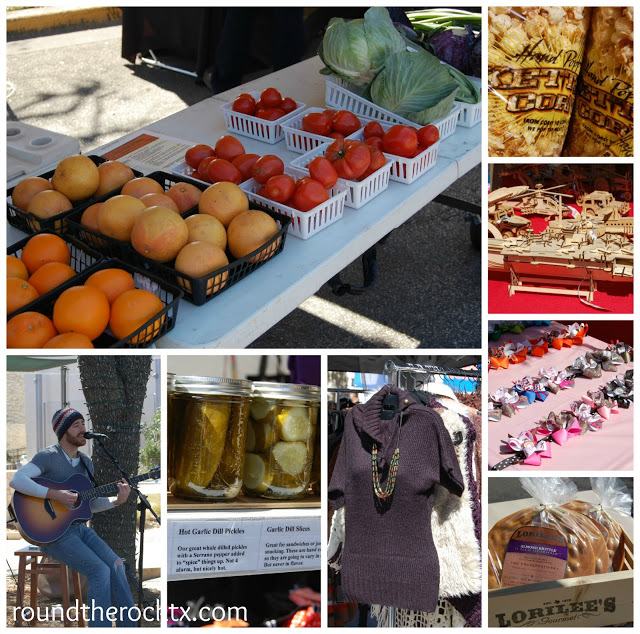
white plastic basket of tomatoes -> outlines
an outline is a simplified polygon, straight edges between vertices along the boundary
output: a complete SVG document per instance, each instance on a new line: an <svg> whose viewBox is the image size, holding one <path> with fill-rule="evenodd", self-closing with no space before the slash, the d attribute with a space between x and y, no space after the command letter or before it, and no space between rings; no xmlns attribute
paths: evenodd
<svg viewBox="0 0 640 634"><path fill-rule="evenodd" d="M393 158L361 141L353 139L339 139L332 142L321 145L292 161L291 165L301 169L313 176L313 169L312 162L319 157L325 157L334 167L338 176L338 183L348 188L348 193L345 204L350 207L357 209L361 207L388 187L391 170L393 166ZM384 164L369 162L362 168L363 163L361 159L365 150L369 155L370 162L375 155L377 161L384 160Z"/></svg>
<svg viewBox="0 0 640 634"><path fill-rule="evenodd" d="M375 104L359 95L349 88L349 83L335 76L326 76L326 83L325 102L329 108L350 110L359 116L367 117L385 122L396 123L413 126L415 123ZM456 102L449 114L431 123L438 128L441 141L453 134L455 131L461 106Z"/></svg>
<svg viewBox="0 0 640 634"><path fill-rule="evenodd" d="M358 116L348 111L337 111L316 107L309 107L302 112L290 118L282 124L288 149L301 154L305 153L324 143L329 143L340 135L347 137L366 125L371 119Z"/></svg>
<svg viewBox="0 0 640 634"><path fill-rule="evenodd" d="M406 126L402 124L382 123L377 121L373 121L349 137L350 138L378 145L385 154L390 156L393 162L389 179L409 185L435 165L440 141L437 127L430 125L418 129L413 126Z"/></svg>
<svg viewBox="0 0 640 634"><path fill-rule="evenodd" d="M275 176L268 179L263 185L253 178L239 185L251 202L259 204L291 218L292 221L288 229L289 234L305 240L343 217L345 202L348 193L348 188L336 181L332 187L325 188L327 199L316 205L308 193L304 191L304 182L298 187L301 179L309 180L309 174L305 171L295 167L286 167L282 175ZM290 187L294 187L293 193L285 190L287 179ZM311 188L318 190L317 184L311 184Z"/></svg>
<svg viewBox="0 0 640 634"><path fill-rule="evenodd" d="M230 131L271 144L275 144L284 138L282 123L305 109L305 104L288 97L283 98L275 88L267 88L261 93L254 91L240 94L237 98L221 106L226 127Z"/></svg>

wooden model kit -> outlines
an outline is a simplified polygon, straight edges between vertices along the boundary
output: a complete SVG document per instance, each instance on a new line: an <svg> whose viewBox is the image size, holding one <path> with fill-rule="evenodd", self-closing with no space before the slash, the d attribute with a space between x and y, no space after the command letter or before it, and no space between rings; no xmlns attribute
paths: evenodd
<svg viewBox="0 0 640 634"><path fill-rule="evenodd" d="M533 187L521 186L499 188L489 194L489 268L509 271L509 296L522 292L577 296L591 302L599 281L616 282L633 280L633 217L627 217L631 207L628 202L618 202L609 191L593 191L579 196L576 202L583 208L579 215L563 201L574 196L554 191L568 185L545 188L540 182ZM545 217L550 221L542 233L535 233L527 216L532 215Z"/></svg>

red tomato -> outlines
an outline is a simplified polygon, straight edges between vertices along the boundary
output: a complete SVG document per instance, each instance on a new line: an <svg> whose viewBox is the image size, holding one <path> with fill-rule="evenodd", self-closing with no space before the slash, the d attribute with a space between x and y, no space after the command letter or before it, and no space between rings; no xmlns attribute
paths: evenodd
<svg viewBox="0 0 640 634"><path fill-rule="evenodd" d="M205 157L199 164L197 170L197 177L207 182L211 182L208 173L208 165L216 158L214 154L213 156Z"/></svg>
<svg viewBox="0 0 640 634"><path fill-rule="evenodd" d="M338 175L333 165L327 158L319 156L313 159L307 166L311 177L319 182L327 189L331 189L336 183L338 179Z"/></svg>
<svg viewBox="0 0 640 634"><path fill-rule="evenodd" d="M382 138L378 136L371 136L366 139L365 143L370 146L372 146L380 150L382 150Z"/></svg>
<svg viewBox="0 0 640 634"><path fill-rule="evenodd" d="M334 139L344 139L345 137L345 135L339 132L333 131L335 132L332 132L328 135L327 136Z"/></svg>
<svg viewBox="0 0 640 634"><path fill-rule="evenodd" d="M262 198L266 198L268 197L267 194L266 186L262 185L257 191L257 195L264 197Z"/></svg>
<svg viewBox="0 0 640 634"><path fill-rule="evenodd" d="M215 147L215 153L217 157L229 161L231 161L237 157L240 156L246 152L244 147L238 139L230 135L224 135L217 140Z"/></svg>
<svg viewBox="0 0 640 634"><path fill-rule="evenodd" d="M242 181L242 175L239 169L227 160L218 158L216 158L210 162L207 168L208 176L212 183L226 181L231 182L237 185Z"/></svg>
<svg viewBox="0 0 640 634"><path fill-rule="evenodd" d="M419 144L425 148L429 147L435 143L440 139L439 131L437 127L433 125L428 125L423 127L418 130L418 134Z"/></svg>
<svg viewBox="0 0 640 634"><path fill-rule="evenodd" d="M256 106L255 110L263 109L267 107L261 99L260 99L256 102Z"/></svg>
<svg viewBox="0 0 640 634"><path fill-rule="evenodd" d="M197 144L188 149L185 154L185 160L188 165L194 169L197 169L202 159L215 155L214 149L206 144Z"/></svg>
<svg viewBox="0 0 640 634"><path fill-rule="evenodd" d="M286 174L282 174L280 175L272 176L267 182L265 186L268 198L279 203L284 203L292 196L296 188L295 180L290 176Z"/></svg>
<svg viewBox="0 0 640 634"><path fill-rule="evenodd" d="M420 145L419 144L411 158L415 158L416 157L426 150L427 148L424 147Z"/></svg>
<svg viewBox="0 0 640 634"><path fill-rule="evenodd" d="M369 166L365 172L360 176L358 180L361 181L369 176L382 167L386 164L386 159L384 155L381 150L371 145L367 145L371 154L371 160Z"/></svg>
<svg viewBox="0 0 640 634"><path fill-rule="evenodd" d="M384 135L384 131L380 123L376 121L371 121L364 126L363 135L365 139L372 137L380 137L380 138Z"/></svg>
<svg viewBox="0 0 640 634"><path fill-rule="evenodd" d="M352 112L345 110L340 110L333 117L332 124L333 122L333 130L341 133L347 136L354 133L362 127L362 125L358 117Z"/></svg>
<svg viewBox="0 0 640 634"><path fill-rule="evenodd" d="M278 156L272 155L264 155L254 163L252 172L253 178L259 183L263 185L273 176L279 175L284 173L284 163Z"/></svg>
<svg viewBox="0 0 640 634"><path fill-rule="evenodd" d="M243 154L233 159L232 164L239 169L242 175L242 179L243 181L247 180L252 177L252 170L255 163L260 157L259 155L255 154Z"/></svg>
<svg viewBox="0 0 640 634"><path fill-rule="evenodd" d="M322 112L325 114L326 114L333 120L334 115L338 112L337 111L333 109L326 109Z"/></svg>
<svg viewBox="0 0 640 634"><path fill-rule="evenodd" d="M269 107L256 110L255 116L262 119L270 121L274 121L282 117L285 113L282 109L278 108L272 108Z"/></svg>
<svg viewBox="0 0 640 634"><path fill-rule="evenodd" d="M240 113L251 115L255 112L256 108L256 102L254 98L249 94L244 93L238 96L234 101L232 107L233 110Z"/></svg>
<svg viewBox="0 0 640 634"><path fill-rule="evenodd" d="M329 199L329 195L325 187L319 182L311 178L301 178L297 183L292 202L293 206L300 211L306 212L314 208Z"/></svg>
<svg viewBox="0 0 640 634"><path fill-rule="evenodd" d="M415 129L404 125L394 125L384 134L382 143L384 152L404 157L411 157L417 148L418 142L418 135Z"/></svg>
<svg viewBox="0 0 640 634"><path fill-rule="evenodd" d="M330 117L323 113L307 113L302 119L302 127L304 131L323 136L328 136L332 129L332 122Z"/></svg>
<svg viewBox="0 0 640 634"><path fill-rule="evenodd" d="M287 114L294 111L298 107L296 101L293 99L288 97L283 99L279 107Z"/></svg>
<svg viewBox="0 0 640 634"><path fill-rule="evenodd" d="M280 93L277 89L271 87L264 90L261 94L260 99L267 108L275 108L279 107L282 101L282 97Z"/></svg>
<svg viewBox="0 0 640 634"><path fill-rule="evenodd" d="M334 141L325 151L325 157L331 161L339 177L350 180L354 180L361 176L369 166L371 159L371 154L368 147L365 143L360 141L343 139Z"/></svg>

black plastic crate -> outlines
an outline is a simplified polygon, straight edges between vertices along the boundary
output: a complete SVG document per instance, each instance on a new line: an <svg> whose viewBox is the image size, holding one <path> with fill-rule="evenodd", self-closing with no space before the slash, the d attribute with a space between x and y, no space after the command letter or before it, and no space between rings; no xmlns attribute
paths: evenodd
<svg viewBox="0 0 640 634"><path fill-rule="evenodd" d="M62 285L48 297L42 297L31 304L29 308L20 309L15 315L29 310L38 312L52 318L55 301L63 291L72 286L83 285L90 275L100 270L111 268L119 268L133 274L136 288L141 288L152 291L162 302L165 306L162 310L125 339L117 340L108 329L93 342L95 348L146 348L173 329L177 319L179 303L183 295L180 289L151 272L143 271L128 263L115 259L106 258L90 269L80 274L74 278L73 282ZM134 342L136 338L142 339Z"/></svg>
<svg viewBox="0 0 640 634"><path fill-rule="evenodd" d="M10 202L11 195L15 186L7 190L7 219L9 224L17 228L26 233L31 234L43 230L47 230L54 231L58 233L66 233L68 218L75 213L80 213L92 204L103 201L107 198L113 195L113 191L98 198L93 198L82 201L76 202L71 210L56 215L46 219L39 219L16 207ZM108 160L95 155L88 156L97 166ZM50 180L56 170L54 169L44 173L34 175ZM134 169L133 172L136 177L142 176L142 173Z"/></svg>
<svg viewBox="0 0 640 634"><path fill-rule="evenodd" d="M138 253L130 245L127 260L132 262L137 266L154 272L163 278L169 280L183 290L185 300L197 305L202 305L243 279L253 271L277 255L283 250L289 225L292 221L290 217L271 210L259 204L251 203L249 208L264 211L276 221L280 228L277 234L269 241L245 257L235 260L227 248L226 253L230 264L199 278L194 278L176 271L173 262L161 264L147 258ZM262 253L260 258L251 263L253 257Z"/></svg>
<svg viewBox="0 0 640 634"><path fill-rule="evenodd" d="M106 256L120 259L126 261L130 261L130 243L112 238L87 228L81 225L81 216L86 208L79 211L74 211L67 219L67 231ZM155 180L163 186L165 193L173 185L182 182L191 184L203 191L210 185L197 180L160 171L156 171L147 175L147 177ZM198 207L194 206L181 216L185 218L198 212ZM121 187L107 195L101 202L121 193Z"/></svg>
<svg viewBox="0 0 640 634"><path fill-rule="evenodd" d="M79 240L71 236L59 236L64 240L69 248L70 254L70 265L78 274L88 271L93 272L92 268L97 264L104 259L104 256L83 243ZM78 278L75 276L58 287L46 293L36 300L26 305L18 311L9 314L7 318L26 310L31 310L31 306L40 300L54 295L57 297L61 290L75 284ZM35 235L42 234L50 234L59 235L54 232L48 231L40 231L35 234L29 236L23 239L11 246L7 248L7 255L20 256L24 247Z"/></svg>

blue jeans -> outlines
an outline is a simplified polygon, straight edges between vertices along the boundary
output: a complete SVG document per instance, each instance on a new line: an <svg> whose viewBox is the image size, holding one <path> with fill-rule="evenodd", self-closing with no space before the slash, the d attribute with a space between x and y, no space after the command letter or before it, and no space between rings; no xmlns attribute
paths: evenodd
<svg viewBox="0 0 640 634"><path fill-rule="evenodd" d="M42 545L41 550L47 555L65 564L71 568L88 577L89 586L88 595L88 617L90 627L112 627L112 621L107 618L107 609L113 606L118 608L117 627L137 627L138 623L130 619L126 609L121 616L125 617L120 619L120 607L130 608L134 605L133 598L127 580L123 562L98 535L94 530L81 523L73 523L61 538L51 543ZM94 605L98 609L92 614Z"/></svg>

